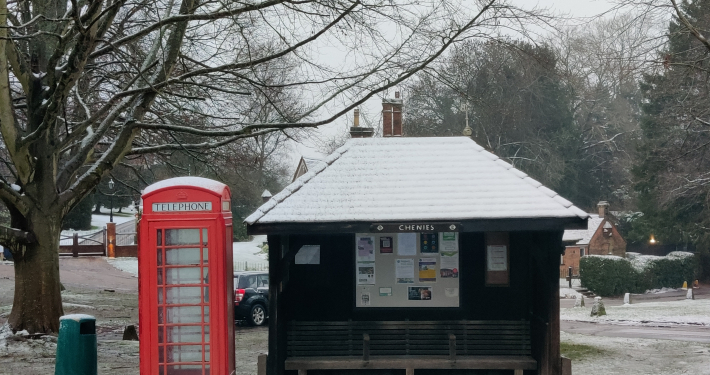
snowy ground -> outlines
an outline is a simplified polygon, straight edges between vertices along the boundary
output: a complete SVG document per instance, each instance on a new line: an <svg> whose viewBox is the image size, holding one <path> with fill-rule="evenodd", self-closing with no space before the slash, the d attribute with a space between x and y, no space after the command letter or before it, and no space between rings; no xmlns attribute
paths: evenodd
<svg viewBox="0 0 710 375"><path fill-rule="evenodd" d="M607 315L599 317L590 316L593 300L585 299L586 307L560 309L560 320L597 322L601 323L646 326L664 326L683 325L710 326L710 299L682 300L678 301L633 303L628 305L616 306L605 306Z"/></svg>
<svg viewBox="0 0 710 375"><path fill-rule="evenodd" d="M259 236L255 236L253 240L249 242L233 242L233 253L235 270L243 270L245 265L251 269L255 266L263 267L268 265L267 255L261 251L261 245L267 240L264 234ZM122 258L108 259L106 260L113 266L118 269L131 274L137 277L138 273L138 263L137 258Z"/></svg>
<svg viewBox="0 0 710 375"><path fill-rule="evenodd" d="M91 223L92 229L88 230L65 230L61 232L62 240L60 241L60 245L71 245L72 241L71 237L74 233L78 233L79 236L84 236L95 233L105 228L110 221L109 209L102 208L102 214L93 214ZM114 223L118 224L135 219L134 207L125 207L119 215L114 208L113 221Z"/></svg>
<svg viewBox="0 0 710 375"><path fill-rule="evenodd" d="M255 267L259 270L268 269L268 263L267 254L263 253L261 247L266 241L266 235L254 236L253 240L249 242L233 242L233 258L235 270L254 269Z"/></svg>
<svg viewBox="0 0 710 375"><path fill-rule="evenodd" d="M112 259L106 258L109 264L116 268L120 270L131 274L135 277L139 276L138 275L138 262L137 258L133 257L126 257L122 258L116 258Z"/></svg>
<svg viewBox="0 0 710 375"><path fill-rule="evenodd" d="M710 345L668 340L634 339L581 335L561 332L562 354L566 355L572 359L572 375L678 375L682 374L693 375L710 375Z"/></svg>

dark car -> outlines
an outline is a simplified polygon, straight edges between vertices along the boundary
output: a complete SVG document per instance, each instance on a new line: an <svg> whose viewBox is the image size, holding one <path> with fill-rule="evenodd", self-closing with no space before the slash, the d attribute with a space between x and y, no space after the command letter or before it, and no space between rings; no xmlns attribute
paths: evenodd
<svg viewBox="0 0 710 375"><path fill-rule="evenodd" d="M258 271L242 271L238 272L234 272L234 284L235 290L234 294L235 320L246 320L250 325L259 326L263 325L268 317L268 289L269 285L268 272Z"/></svg>

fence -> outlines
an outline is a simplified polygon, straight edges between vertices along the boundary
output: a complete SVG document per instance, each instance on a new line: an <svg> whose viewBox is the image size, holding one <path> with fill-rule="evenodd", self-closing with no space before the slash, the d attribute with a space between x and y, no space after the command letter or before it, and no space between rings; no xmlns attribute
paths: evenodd
<svg viewBox="0 0 710 375"><path fill-rule="evenodd" d="M560 278L567 278L569 275L569 267L566 267L562 268L561 266L560 271ZM572 277L574 278L578 278L579 276L579 267L572 267Z"/></svg>
<svg viewBox="0 0 710 375"><path fill-rule="evenodd" d="M240 262L238 261L233 262L233 271L268 271L268 263L251 262L243 261Z"/></svg>
<svg viewBox="0 0 710 375"><path fill-rule="evenodd" d="M71 256L75 257L82 256L106 256L106 230L104 229L95 232L82 235L75 233L71 235L64 235L60 236L59 256Z"/></svg>

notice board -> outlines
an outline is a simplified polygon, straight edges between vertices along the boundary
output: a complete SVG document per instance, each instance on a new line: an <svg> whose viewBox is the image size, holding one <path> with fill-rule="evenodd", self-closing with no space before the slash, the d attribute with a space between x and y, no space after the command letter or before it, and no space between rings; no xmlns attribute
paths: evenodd
<svg viewBox="0 0 710 375"><path fill-rule="evenodd" d="M459 232L432 232L428 233L360 233L355 236L355 282L356 286L355 303L357 308L384 307L459 307Z"/></svg>

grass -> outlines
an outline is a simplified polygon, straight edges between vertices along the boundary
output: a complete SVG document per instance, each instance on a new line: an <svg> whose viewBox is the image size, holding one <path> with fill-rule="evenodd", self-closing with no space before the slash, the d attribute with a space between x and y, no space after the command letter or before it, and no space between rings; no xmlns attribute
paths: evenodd
<svg viewBox="0 0 710 375"><path fill-rule="evenodd" d="M575 344L562 342L560 346L561 354L569 358L574 361L588 358L596 356L604 355L606 351L593 346L586 345L580 344Z"/></svg>

